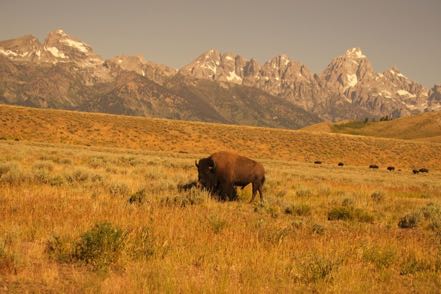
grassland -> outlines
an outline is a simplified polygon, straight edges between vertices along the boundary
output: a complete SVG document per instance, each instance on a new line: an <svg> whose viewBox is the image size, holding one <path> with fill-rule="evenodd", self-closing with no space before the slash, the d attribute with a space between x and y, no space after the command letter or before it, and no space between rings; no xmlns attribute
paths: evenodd
<svg viewBox="0 0 441 294"><path fill-rule="evenodd" d="M403 139L409 139L437 143L441 143L441 111L436 112L429 112L418 115L405 117L388 121L382 121L363 123L365 122L355 122L345 121L336 123L324 122L304 128L305 131L320 132L337 133L368 136L379 137Z"/></svg>
<svg viewBox="0 0 441 294"><path fill-rule="evenodd" d="M248 156L267 159L306 162L318 160L331 164L335 164L341 161L351 165L367 165L374 163L381 165L394 165L398 168L411 168L424 166L430 168L441 169L441 144L334 134L251 127L144 118L103 114L73 112L57 110L38 109L0 105L0 139L89 146L103 148L113 147L164 152L176 152L196 154L208 154L220 150L232 150Z"/></svg>
<svg viewBox="0 0 441 294"><path fill-rule="evenodd" d="M437 293L441 286L441 174L439 167L439 144L337 135L313 135L303 132L143 119L69 112L2 107L0 111L0 184L0 292L102 292L106 293L173 292L337 292L364 293L368 292ZM240 200L236 202L217 202L200 190L178 191L177 184L196 179L194 159L223 148L250 154L266 166L265 203L248 204L250 189L238 190ZM413 175L404 167L401 172L371 171L366 166L373 158L380 163L381 153L388 148L385 159L389 156L407 168L414 164L432 167L428 174ZM310 164L312 158L326 159L322 165ZM333 161L347 162L343 168L338 168Z"/></svg>

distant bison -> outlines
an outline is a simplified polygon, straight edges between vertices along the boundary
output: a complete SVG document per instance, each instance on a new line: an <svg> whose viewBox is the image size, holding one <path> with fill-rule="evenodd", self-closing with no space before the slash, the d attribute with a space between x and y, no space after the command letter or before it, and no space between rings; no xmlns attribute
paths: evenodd
<svg viewBox="0 0 441 294"><path fill-rule="evenodd" d="M423 173L427 173L430 171L426 168L421 168L420 167L419 172Z"/></svg>
<svg viewBox="0 0 441 294"><path fill-rule="evenodd" d="M221 200L233 200L235 197L235 187L238 186L243 188L251 183L252 185L252 196L250 203L254 200L257 192L259 192L260 200L263 201L263 193L262 191L265 180L265 170L262 164L246 157L230 152L223 151L215 153L208 157L200 159L199 162L195 162L195 164L198 169L198 180L200 184L212 193L217 194Z"/></svg>
<svg viewBox="0 0 441 294"><path fill-rule="evenodd" d="M317 160L318 161L314 161L314 164L322 164L322 162Z"/></svg>
<svg viewBox="0 0 441 294"><path fill-rule="evenodd" d="M339 162L338 165L339 166L344 166L344 163L343 162Z"/></svg>
<svg viewBox="0 0 441 294"><path fill-rule="evenodd" d="M392 166L388 166L387 169L389 171L395 171L395 167Z"/></svg>
<svg viewBox="0 0 441 294"><path fill-rule="evenodd" d="M380 167L378 165L372 164L368 166L370 167L368 168L373 169L377 169Z"/></svg>
<svg viewBox="0 0 441 294"><path fill-rule="evenodd" d="M416 169L414 169L412 170L413 174L418 174L420 171Z"/></svg>

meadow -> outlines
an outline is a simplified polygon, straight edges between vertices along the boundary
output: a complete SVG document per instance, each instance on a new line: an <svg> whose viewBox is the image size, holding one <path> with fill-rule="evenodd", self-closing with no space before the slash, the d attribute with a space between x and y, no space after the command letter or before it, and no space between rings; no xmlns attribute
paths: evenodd
<svg viewBox="0 0 441 294"><path fill-rule="evenodd" d="M59 142L58 134L64 130L64 124L50 124L51 114L38 109L48 121L46 128L27 121L40 117L24 116L16 121L14 133L10 127L16 112L10 111L2 117L0 151L0 291L16 293L35 292L137 293L142 292L243 292L248 293L295 292L364 293L369 292L438 293L441 285L441 171L436 168L441 158L435 156L441 146L436 144L338 135L320 136L331 139L327 144L304 132L166 121L158 120L159 124L170 124L168 132L143 131L143 128L159 128L122 117L108 116L93 117L89 120L98 126L103 119L115 122L111 130L87 132L78 127L79 135L70 137L72 142ZM194 161L220 148L229 148L246 154L262 162L268 172L264 190L265 201L249 204L250 187L238 191L240 201L220 203L201 190L178 191L177 185L197 179ZM387 146L393 159L402 164L396 172L388 172L383 165L377 170L369 170L365 164L371 161L371 155L365 151L380 150ZM322 165L314 165L304 153L291 151L295 144L288 140L298 134L303 139L303 150L311 150L311 158L322 158L331 152ZM191 136L198 137L207 134L225 134L203 144L197 139L192 146L180 142ZM140 129L136 139L132 137L132 125L127 132L114 137L108 135L131 123ZM430 173L414 175L409 171L412 164L430 167ZM176 136L176 143L166 145L165 137L173 138L183 127L188 131L187 136ZM350 145L365 146L357 152L350 149L339 157L337 151ZM88 115L65 112L65 122L72 114L83 124ZM345 167L337 167L335 161L346 162ZM274 144L272 152L265 144ZM116 125L120 118L125 124Z"/></svg>

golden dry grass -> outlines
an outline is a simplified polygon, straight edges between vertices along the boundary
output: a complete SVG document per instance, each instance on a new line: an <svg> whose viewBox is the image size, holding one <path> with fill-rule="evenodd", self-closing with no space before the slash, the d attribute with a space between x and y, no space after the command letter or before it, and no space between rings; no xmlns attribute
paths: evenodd
<svg viewBox="0 0 441 294"><path fill-rule="evenodd" d="M349 136L317 136L301 132L2 107L0 141L0 291L22 293L24 292L331 292L332 293L396 292L395 293L437 293L441 285L441 171L432 168L428 174L413 175L407 168L399 172L371 171L364 164L370 161L363 158L357 159L357 152L349 147L358 146L358 157L380 156L385 147L397 161L435 166L440 158L409 158L421 156L419 150L428 157L439 151L439 145ZM240 201L221 203L212 199L203 191L178 192L177 185L197 178L194 160L213 151L225 148L246 152L263 163L268 173L264 192L266 201L248 204L250 189L238 190ZM108 223L116 232L122 232L121 241L108 263L103 261L107 246L94 259L84 259L77 247L87 235L94 243L101 239L92 236L91 230L97 224ZM335 164L312 165L304 160L307 155L315 159L319 155L339 160L333 152L346 148L351 157L343 158L345 162L354 162L338 169ZM416 219L415 228L404 229L397 225L406 216ZM93 132L82 127L91 124ZM202 139L214 138L203 145Z"/></svg>

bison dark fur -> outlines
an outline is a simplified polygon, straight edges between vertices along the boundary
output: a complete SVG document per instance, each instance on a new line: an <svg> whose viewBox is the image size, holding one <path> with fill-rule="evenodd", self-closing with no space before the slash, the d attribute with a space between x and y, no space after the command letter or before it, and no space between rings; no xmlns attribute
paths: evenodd
<svg viewBox="0 0 441 294"><path fill-rule="evenodd" d="M262 164L246 157L234 153L222 151L215 153L208 157L200 159L199 162L195 163L198 170L198 177L199 183L211 192L219 195L222 200L233 200L236 196L234 188L238 186L243 188L249 184L252 183L252 197L250 201L251 203L255 198L258 191L259 193L261 201L263 201L263 193L262 191L265 180L265 170Z"/></svg>
<svg viewBox="0 0 441 294"><path fill-rule="evenodd" d="M313 164L322 164L322 162L318 160L313 162L315 163Z"/></svg>
<svg viewBox="0 0 441 294"><path fill-rule="evenodd" d="M395 171L395 167L392 166L388 166L387 169L389 171Z"/></svg>

